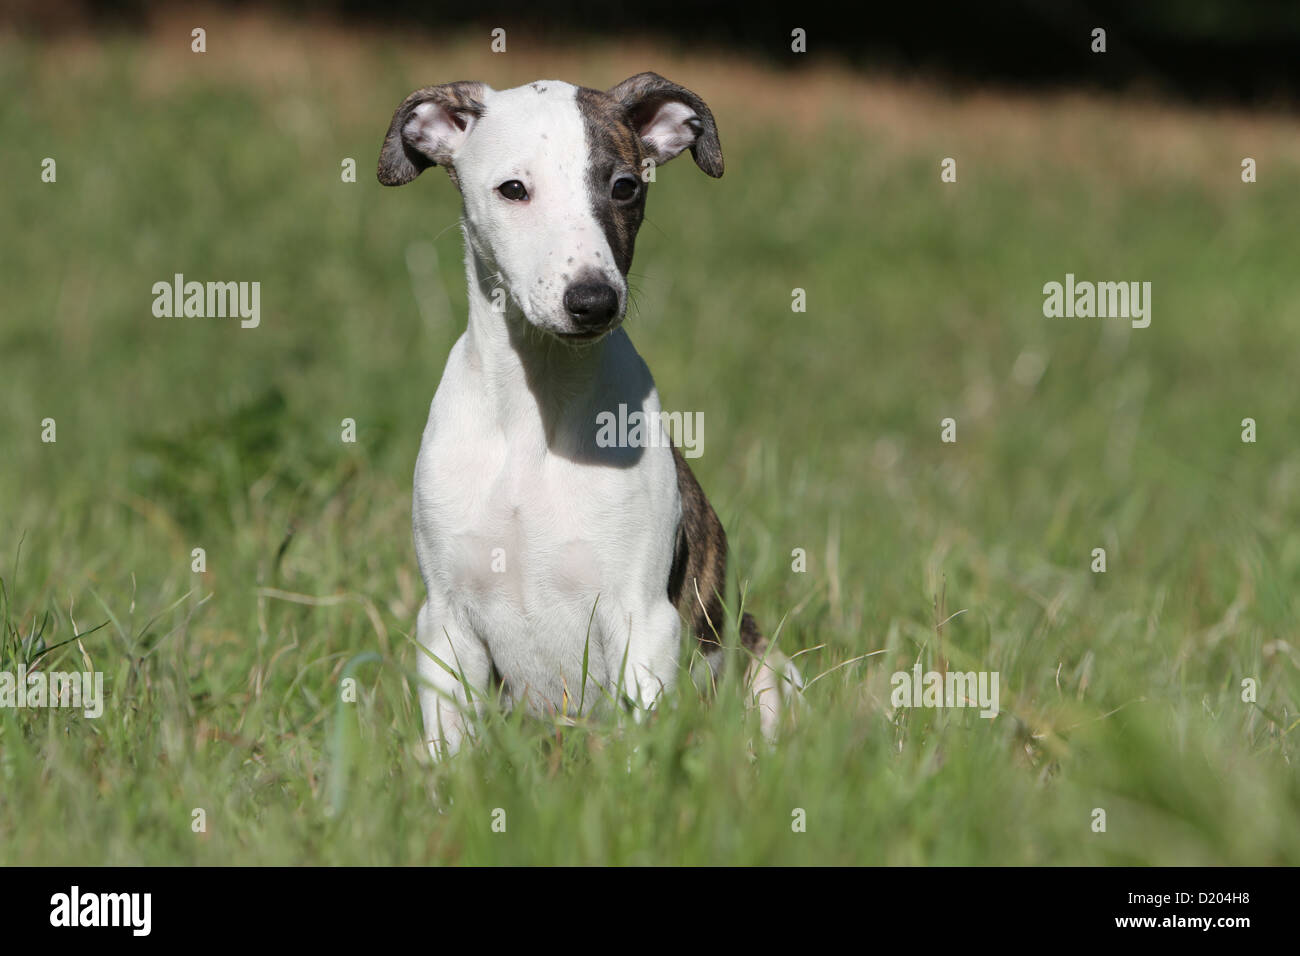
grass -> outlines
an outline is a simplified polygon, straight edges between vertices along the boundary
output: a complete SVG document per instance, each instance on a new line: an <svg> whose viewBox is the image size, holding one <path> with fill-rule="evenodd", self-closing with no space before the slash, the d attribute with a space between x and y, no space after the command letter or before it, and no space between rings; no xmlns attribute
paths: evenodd
<svg viewBox="0 0 1300 956"><path fill-rule="evenodd" d="M790 74L654 48L516 45L497 57L475 36L447 42L212 16L206 55L188 53L189 25L163 22L148 36L0 41L0 111L1 231L0 671L37 656L48 670L102 670L109 700L98 721L71 711L0 708L0 863L419 864L433 863L1300 864L1300 632L1300 416L1294 403L1300 148L1290 120L1129 101L963 94L846 75L823 63ZM423 755L410 635L421 596L409 526L411 472L428 403L465 315L457 196L436 170L403 190L381 190L370 172L393 106L414 86L467 76L502 86L547 75L606 86L639 69L655 69L701 92L717 113L729 172L714 183L683 160L662 170L639 241L631 335L655 373L666 408L703 411L708 427L696 472L727 526L747 606L817 680L779 750L756 749L734 682L704 700L686 682L649 723L558 723L491 713L479 746L436 768ZM1000 673L1002 715L891 707L890 674L942 664ZM153 318L151 285L174 275L262 282L262 323ZM1041 286L1064 277L1153 282L1152 327L1095 319L1044 319ZM1258 159L1259 183L1239 182L1244 155ZM939 183L944 156L958 159L958 184ZM43 157L57 159L57 183L39 182ZM342 158L356 158L358 183L340 182ZM808 312L790 312L793 288L807 290ZM1258 443L1240 441L1244 417L1258 422ZM1107 573L1089 571L1095 547L1107 549ZM938 440L947 416L957 420L957 443ZM340 441L342 419L357 421L357 443ZM57 442L41 442L42 419L56 420ZM1257 681L1257 702L1242 702L1242 679Z"/></svg>

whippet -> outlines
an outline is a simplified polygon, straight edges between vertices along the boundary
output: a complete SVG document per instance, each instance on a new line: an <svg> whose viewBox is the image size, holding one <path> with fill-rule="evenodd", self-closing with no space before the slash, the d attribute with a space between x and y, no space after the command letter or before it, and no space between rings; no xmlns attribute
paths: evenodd
<svg viewBox="0 0 1300 956"><path fill-rule="evenodd" d="M428 598L418 613L420 696L427 741L434 759L454 753L472 731L488 687L497 687L507 705L572 714L608 699L648 711L676 683L684 615L713 676L722 664L723 601L727 548L724 530L679 450L665 441L618 448L597 440L598 415L626 406L649 417L662 409L651 374L621 326L628 300L627 275L646 202L646 171L689 149L697 165L712 178L723 175L723 159L713 116L699 96L653 73L641 73L604 92L549 80L499 92L475 81L420 88L398 105L379 155L378 180L385 185L407 184L429 166L444 166L462 195L469 299L468 328L452 348L425 427L414 474L413 535ZM771 649L748 613L738 626L751 704L757 703L763 734L773 737L784 699L802 683L796 667Z"/></svg>

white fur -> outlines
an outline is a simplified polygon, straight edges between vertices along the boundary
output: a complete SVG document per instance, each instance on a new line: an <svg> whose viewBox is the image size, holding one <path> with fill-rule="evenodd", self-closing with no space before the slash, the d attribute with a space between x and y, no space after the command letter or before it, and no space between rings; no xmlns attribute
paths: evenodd
<svg viewBox="0 0 1300 956"><path fill-rule="evenodd" d="M506 702L550 713L588 710L621 693L640 708L651 708L677 678L681 621L666 592L682 505L671 448L658 442L641 448L603 448L596 445L597 415L622 406L649 414L662 411L651 375L623 330L617 326L594 343L576 346L553 335L579 331L563 302L565 289L578 277L602 276L617 290L621 317L628 289L592 207L588 175L590 149L573 86L555 80L504 91L483 90L483 116L457 118L432 106L417 106L404 128L409 138L440 164L450 157L463 195L469 303L468 328L452 349L433 401L416 465L413 518L416 549L428 596L418 615L420 695L430 753L437 759L455 752L473 732L473 719L491 689L493 668L502 679ZM748 681L765 736L775 736L779 702L801 684L794 666L775 653L766 667L751 666ZM662 107L644 131L648 147L669 159L691 144L693 112L678 104ZM510 202L497 189L511 179L524 183L529 200ZM493 307L503 287L505 312Z"/></svg>
<svg viewBox="0 0 1300 956"><path fill-rule="evenodd" d="M575 329L561 300L570 281L580 273L595 274L607 280L618 291L620 315L625 306L627 289L604 234L593 213L587 180L589 152L584 124L575 99L576 87L555 80L509 90L485 92L486 113L453 156L465 202L467 242L499 273L512 301L518 304L533 325L554 332L569 332ZM524 183L530 198L523 203L503 202L496 187L511 179Z"/></svg>
<svg viewBox="0 0 1300 956"><path fill-rule="evenodd" d="M488 93L487 112L453 158L465 198L469 327L454 347L432 403L415 471L414 526L417 554L429 596L418 619L418 641L463 677L463 682L421 654L422 706L433 756L455 752L467 732L465 682L478 694L488 692L493 664L503 680L507 699L540 711L589 709L620 687L644 708L675 683L681 624L665 592L681 505L670 448L598 448L594 440L598 412L623 404L649 412L661 410L651 375L621 328L589 346L570 347L538 329L570 330L562 298L568 278L584 267L602 273L625 297L626 289L587 196L585 134L571 86L548 81L544 95L530 88ZM495 188L508 179L520 179L533 197L525 204L502 202ZM506 314L493 311L491 292L500 280L509 292ZM581 664L589 640L588 687L582 685Z"/></svg>

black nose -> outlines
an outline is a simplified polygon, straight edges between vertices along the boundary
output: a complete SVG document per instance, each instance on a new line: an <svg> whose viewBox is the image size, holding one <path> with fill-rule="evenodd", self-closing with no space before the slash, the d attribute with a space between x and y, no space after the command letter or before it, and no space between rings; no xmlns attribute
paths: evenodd
<svg viewBox="0 0 1300 956"><path fill-rule="evenodd" d="M618 308L618 293L608 282L596 280L586 280L573 283L566 289L563 299L564 306L577 325L586 329L595 329L609 324L615 316Z"/></svg>

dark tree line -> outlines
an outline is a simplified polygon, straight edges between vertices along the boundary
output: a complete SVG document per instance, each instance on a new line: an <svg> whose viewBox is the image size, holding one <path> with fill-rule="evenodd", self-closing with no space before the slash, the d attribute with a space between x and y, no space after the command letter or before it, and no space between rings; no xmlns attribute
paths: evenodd
<svg viewBox="0 0 1300 956"><path fill-rule="evenodd" d="M1272 104L1300 101L1300 2L1289 0L979 0L937 3L865 0L818 4L799 0L732 2L713 0L395 0L228 0L227 6L273 8L287 14L398 25L432 32L469 27L520 29L533 37L570 39L576 36L659 35L685 46L723 46L797 69L807 61L791 53L791 29L804 28L811 54L829 52L858 68L922 74L950 83L987 82L1034 87L1069 85L1121 89L1137 87L1170 96ZM24 29L49 31L89 22L131 25L144 19L153 5L167 0L10 0L8 17ZM1093 53L1092 30L1098 26L1106 30L1106 53Z"/></svg>

